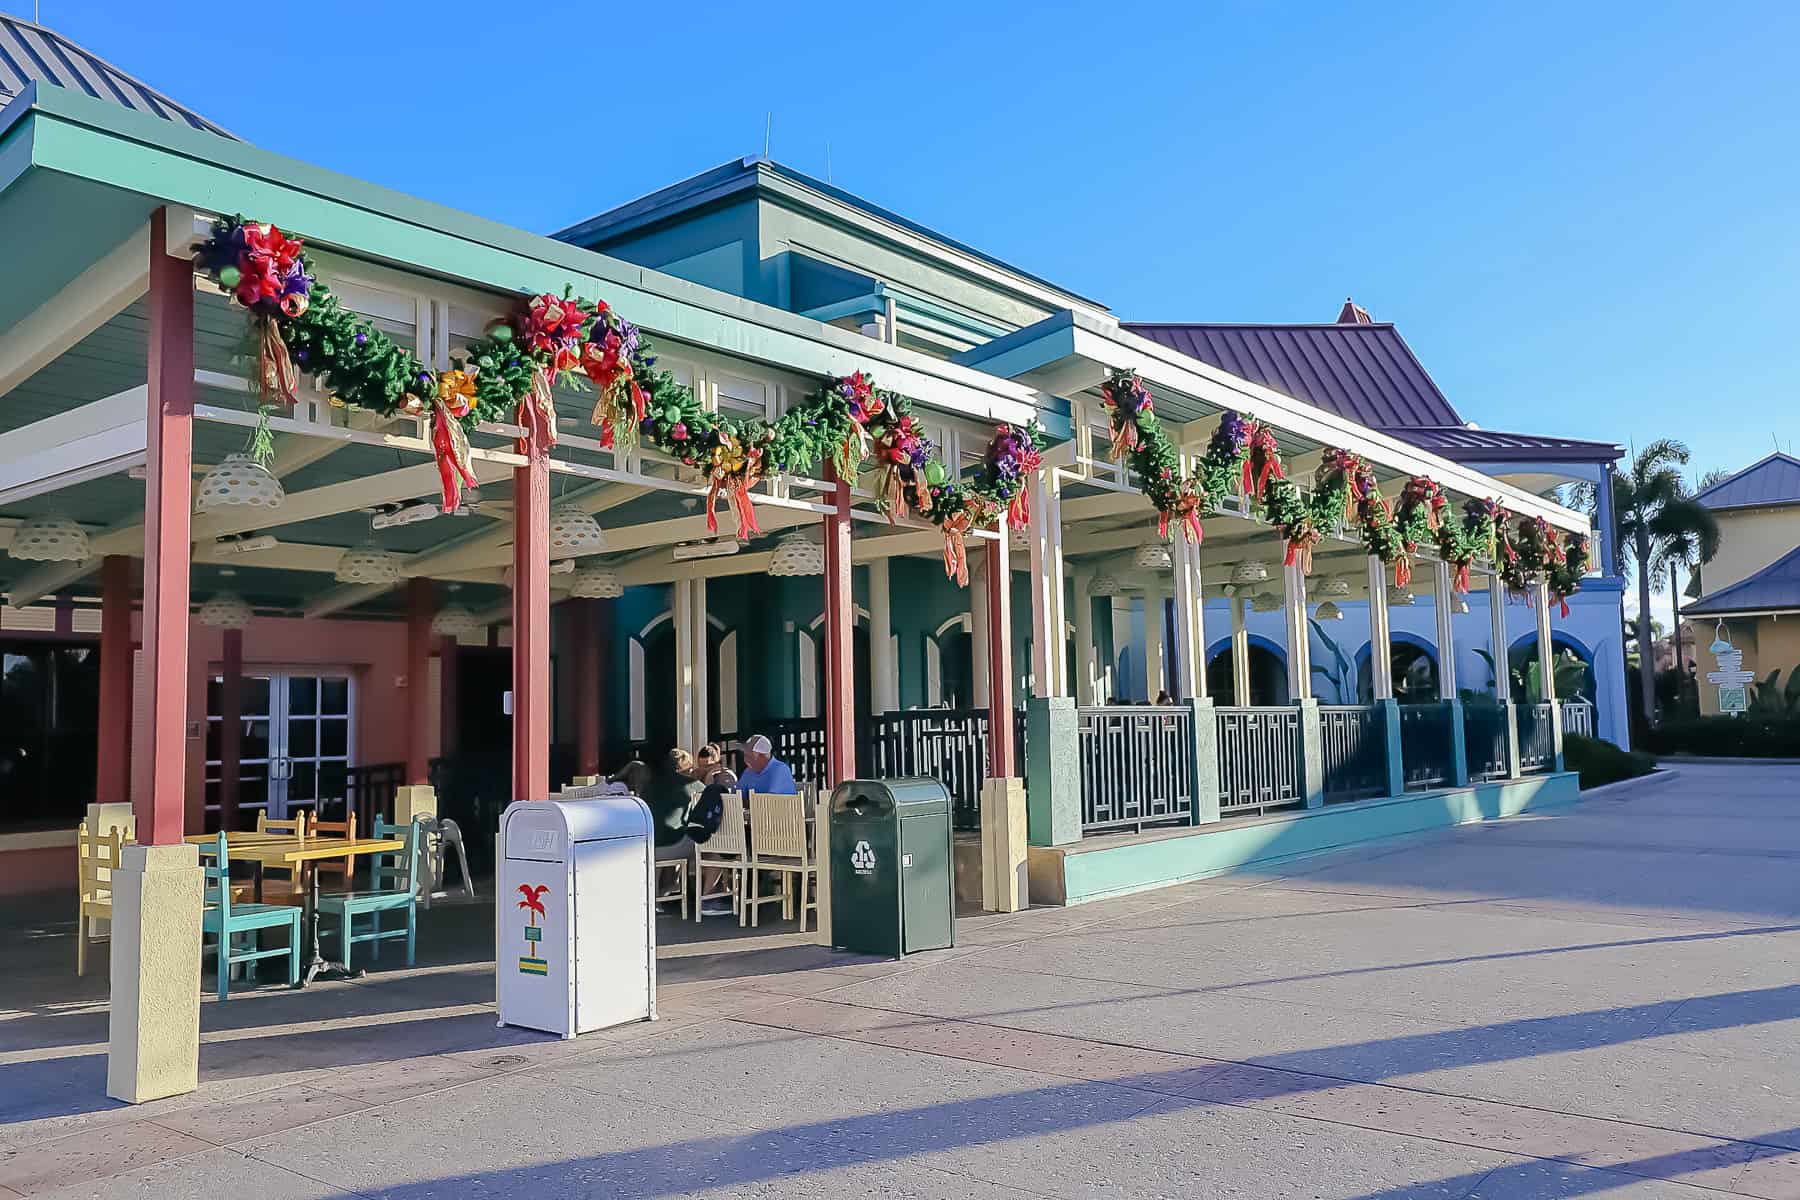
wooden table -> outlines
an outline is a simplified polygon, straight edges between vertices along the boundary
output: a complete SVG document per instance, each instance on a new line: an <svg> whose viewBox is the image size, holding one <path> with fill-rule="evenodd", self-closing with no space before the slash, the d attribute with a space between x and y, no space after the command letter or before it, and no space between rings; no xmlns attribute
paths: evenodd
<svg viewBox="0 0 1800 1200"><path fill-rule="evenodd" d="M348 945L344 946L346 962L331 962L323 957L320 938L319 885L316 864L321 861L405 850L405 841L393 838L364 838L352 839L328 837L301 839L289 835L255 831L237 831L226 833L228 858L257 865L256 898L261 899L261 873L264 866L285 866L301 871L304 877L305 920L309 928L310 953L297 986L304 987L321 975L333 978L358 978L365 972L348 967ZM200 846L203 854L207 845L216 845L217 835L192 835L185 840Z"/></svg>

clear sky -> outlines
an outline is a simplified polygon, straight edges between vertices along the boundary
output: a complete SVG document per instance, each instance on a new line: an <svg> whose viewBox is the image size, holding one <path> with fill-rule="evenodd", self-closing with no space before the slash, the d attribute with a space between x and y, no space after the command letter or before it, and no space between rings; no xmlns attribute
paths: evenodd
<svg viewBox="0 0 1800 1200"><path fill-rule="evenodd" d="M44 0L41 19L255 144L523 227L546 232L731 158L761 152L768 120L773 156L1107 304L1128 320L1329 321L1347 294L1400 329L1465 417L1487 427L1644 443L1671 435L1693 446L1695 472L1739 466L1800 441L1800 82L1800 4L1104 4L574 4L265 2L245 7Z"/></svg>

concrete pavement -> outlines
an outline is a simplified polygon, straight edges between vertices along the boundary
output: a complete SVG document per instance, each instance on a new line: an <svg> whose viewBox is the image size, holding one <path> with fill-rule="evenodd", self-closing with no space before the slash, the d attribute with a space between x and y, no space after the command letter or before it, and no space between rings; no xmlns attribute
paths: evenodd
<svg viewBox="0 0 1800 1200"><path fill-rule="evenodd" d="M492 1026L490 965L447 960L306 994L267 990L205 1009L201 1093L132 1109L99 1098L92 1003L21 1005L0 1020L0 1195L328 1197L817 1197L972 1198L1277 1197L1800 1196L1800 767L1682 766L1680 779L1543 815L1449 831L1092 906L960 922L958 948L897 963L854 960L774 937L665 960L662 1021L565 1043Z"/></svg>

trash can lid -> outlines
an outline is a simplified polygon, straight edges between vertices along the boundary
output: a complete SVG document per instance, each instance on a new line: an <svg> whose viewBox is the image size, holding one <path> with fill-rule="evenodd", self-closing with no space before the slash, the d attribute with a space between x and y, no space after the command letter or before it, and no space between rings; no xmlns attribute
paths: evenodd
<svg viewBox="0 0 1800 1200"><path fill-rule="evenodd" d="M859 813L867 815L881 815L892 812L903 818L928 815L947 815L950 810L950 796L941 780L925 777L885 780L850 780L840 784L833 794L831 810L834 816L840 813Z"/></svg>
<svg viewBox="0 0 1800 1200"><path fill-rule="evenodd" d="M651 836L651 818L644 802L631 795L608 795L576 799L513 802L504 812L501 824L507 840L508 857L536 856L532 850L559 852L564 846L582 842Z"/></svg>

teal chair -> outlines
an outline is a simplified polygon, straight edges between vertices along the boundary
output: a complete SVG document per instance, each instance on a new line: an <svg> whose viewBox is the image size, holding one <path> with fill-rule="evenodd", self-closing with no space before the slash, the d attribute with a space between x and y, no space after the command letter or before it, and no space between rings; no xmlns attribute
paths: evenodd
<svg viewBox="0 0 1800 1200"><path fill-rule="evenodd" d="M203 919L203 942L208 933L216 938L217 991L220 1001L228 1000L231 969L240 964L286 955L290 986L300 982L302 908L292 906L234 902L231 895L230 864L226 836L222 831L212 845L202 847L206 859ZM249 949L237 950L233 944L238 935L252 935L262 930L283 927L288 930L288 945L272 949L256 949L253 935Z"/></svg>
<svg viewBox="0 0 1800 1200"><path fill-rule="evenodd" d="M415 965L417 882L422 840L418 821L402 826L377 819L370 835L377 838L403 838L405 848L372 857L369 890L321 895L317 906L321 914L339 917L338 936L342 939L343 965L347 970L351 965L352 947L359 943L370 943L372 959L378 960L382 941L405 938L407 966ZM392 912L404 912L404 927L382 929L382 914ZM371 919L367 931L355 931L355 919L364 915Z"/></svg>

